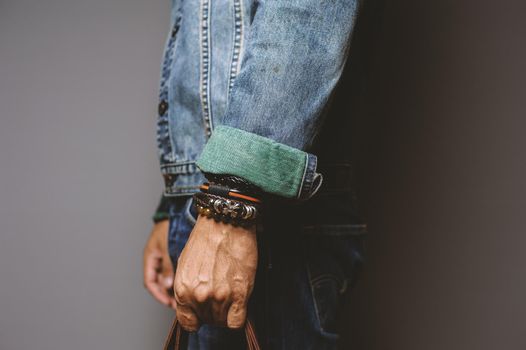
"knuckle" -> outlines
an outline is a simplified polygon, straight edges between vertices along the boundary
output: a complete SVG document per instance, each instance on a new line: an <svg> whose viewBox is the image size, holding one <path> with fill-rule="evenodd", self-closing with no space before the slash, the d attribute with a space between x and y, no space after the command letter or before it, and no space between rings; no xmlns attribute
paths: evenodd
<svg viewBox="0 0 526 350"><path fill-rule="evenodd" d="M232 314L230 318L228 323L228 327L232 329L236 329L240 328L244 325L246 320L246 316L245 313L240 310L238 310L238 311Z"/></svg>
<svg viewBox="0 0 526 350"><path fill-rule="evenodd" d="M231 293L230 294L230 289L227 287L221 287L214 291L214 300L221 302L226 301L229 297Z"/></svg>
<svg viewBox="0 0 526 350"><path fill-rule="evenodd" d="M212 298L212 289L206 286L199 286L194 290L193 295L195 301L199 303L203 303Z"/></svg>
<svg viewBox="0 0 526 350"><path fill-rule="evenodd" d="M183 312L177 311L177 318L184 329L188 331L193 331L197 330L197 323L195 318L193 314L189 312Z"/></svg>
<svg viewBox="0 0 526 350"><path fill-rule="evenodd" d="M175 283L174 288L174 297L178 300L184 300L186 297L188 293L188 289L183 285L179 283Z"/></svg>
<svg viewBox="0 0 526 350"><path fill-rule="evenodd" d="M236 288L236 289L232 291L232 300L237 301L242 301L246 299L248 292L246 289L242 288Z"/></svg>

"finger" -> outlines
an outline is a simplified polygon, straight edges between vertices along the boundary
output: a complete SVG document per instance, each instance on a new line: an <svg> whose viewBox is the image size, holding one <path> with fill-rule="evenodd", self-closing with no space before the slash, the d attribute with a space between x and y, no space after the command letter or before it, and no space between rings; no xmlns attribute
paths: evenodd
<svg viewBox="0 0 526 350"><path fill-rule="evenodd" d="M144 267L143 271L144 275L144 282L149 281L156 281L158 272L161 266L161 256L160 252L156 251L149 251L144 253L144 264L143 262Z"/></svg>
<svg viewBox="0 0 526 350"><path fill-rule="evenodd" d="M227 327L233 329L237 329L241 328L245 324L247 311L247 306L245 300L234 301L230 306L227 317Z"/></svg>
<svg viewBox="0 0 526 350"><path fill-rule="evenodd" d="M182 327L187 331L192 332L196 332L200 326L200 322L195 312L191 307L187 305L183 305L178 303L176 309L176 316Z"/></svg>
<svg viewBox="0 0 526 350"><path fill-rule="evenodd" d="M220 326L227 326L227 319L228 311L232 302L230 298L230 289L228 285L224 285L218 287L213 294L213 298L209 305L212 321L213 319L213 324Z"/></svg>
<svg viewBox="0 0 526 350"><path fill-rule="evenodd" d="M172 303L170 296L167 290L160 283L160 276L159 271L161 264L161 259L156 253L152 253L145 256L144 277L144 284L146 288L152 295L156 300L165 305L171 305Z"/></svg>
<svg viewBox="0 0 526 350"><path fill-rule="evenodd" d="M167 290L162 287L156 282L151 281L147 281L146 283L145 281L145 286L148 291L156 300L162 304L167 306L171 306L172 304L170 296L168 294Z"/></svg>
<svg viewBox="0 0 526 350"><path fill-rule="evenodd" d="M230 307L231 303L224 301L219 301L215 300L211 301L209 307L211 315L211 319L210 323L217 326L223 326L223 327L227 325L227 319L228 311Z"/></svg>
<svg viewBox="0 0 526 350"><path fill-rule="evenodd" d="M215 325L216 323L212 311L212 302L211 300L207 300L206 302L196 305L194 311L198 318L200 322L200 323L204 324Z"/></svg>
<svg viewBox="0 0 526 350"><path fill-rule="evenodd" d="M162 266L162 283L164 287L170 291L172 290L174 281L174 272L172 263L170 257L166 254L165 253L161 260Z"/></svg>

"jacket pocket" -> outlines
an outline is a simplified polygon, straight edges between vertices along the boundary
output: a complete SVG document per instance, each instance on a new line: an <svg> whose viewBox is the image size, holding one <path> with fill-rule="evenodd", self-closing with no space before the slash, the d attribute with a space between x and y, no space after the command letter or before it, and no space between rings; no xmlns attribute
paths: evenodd
<svg viewBox="0 0 526 350"><path fill-rule="evenodd" d="M197 220L197 212L194 201L193 196L189 198L188 199L185 205L185 211L184 209L185 216L188 221L188 223L190 223L192 227L194 226Z"/></svg>

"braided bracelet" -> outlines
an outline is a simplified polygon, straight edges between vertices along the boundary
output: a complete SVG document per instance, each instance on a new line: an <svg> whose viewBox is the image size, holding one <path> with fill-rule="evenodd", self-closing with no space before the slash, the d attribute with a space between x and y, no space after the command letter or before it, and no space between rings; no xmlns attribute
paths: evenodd
<svg viewBox="0 0 526 350"><path fill-rule="evenodd" d="M209 173L205 172L204 174L211 184L215 184L225 186L238 191L254 197L260 197L263 192L261 189L243 178L236 176L228 174L217 174Z"/></svg>
<svg viewBox="0 0 526 350"><path fill-rule="evenodd" d="M245 226L254 224L258 217L259 207L255 205L249 204L238 200L230 199L206 193L198 192L194 194L194 196L196 207L199 214L215 219L215 220L230 223L236 225Z"/></svg>
<svg viewBox="0 0 526 350"><path fill-rule="evenodd" d="M205 183L200 186L200 192L232 199L236 200L240 200L246 202L260 204L261 200L243 193L238 190L229 188L229 187L213 184Z"/></svg>

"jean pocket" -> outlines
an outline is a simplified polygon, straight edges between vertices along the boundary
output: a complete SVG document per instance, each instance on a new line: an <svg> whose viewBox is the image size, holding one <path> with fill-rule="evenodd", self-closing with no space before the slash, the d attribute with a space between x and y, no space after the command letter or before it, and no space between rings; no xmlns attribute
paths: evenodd
<svg viewBox="0 0 526 350"><path fill-rule="evenodd" d="M336 236L306 235L304 239L306 256L306 267L313 300L313 307L320 331L327 334L337 334L339 323L347 292L354 284L361 268L362 262L363 248L362 237L353 235Z"/></svg>
<svg viewBox="0 0 526 350"><path fill-rule="evenodd" d="M187 221L188 219L188 223L194 226L197 220L197 212L194 201L193 197L190 197L185 204L184 214L186 219Z"/></svg>

